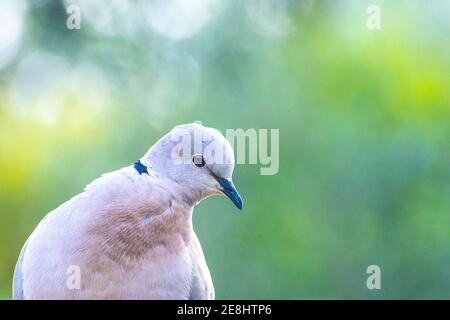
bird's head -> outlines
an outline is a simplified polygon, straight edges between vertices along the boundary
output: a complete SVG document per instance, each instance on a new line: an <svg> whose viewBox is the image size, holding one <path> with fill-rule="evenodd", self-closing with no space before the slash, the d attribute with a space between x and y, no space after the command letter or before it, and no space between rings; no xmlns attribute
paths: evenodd
<svg viewBox="0 0 450 320"><path fill-rule="evenodd" d="M152 167L158 175L166 177L177 183L182 191L193 201L197 202L209 196L217 194L225 195L241 210L243 205L242 199L231 180L234 167L234 154L231 145L220 132L212 128L205 127L194 123L178 126L174 128L157 142L148 152L142 160Z"/></svg>

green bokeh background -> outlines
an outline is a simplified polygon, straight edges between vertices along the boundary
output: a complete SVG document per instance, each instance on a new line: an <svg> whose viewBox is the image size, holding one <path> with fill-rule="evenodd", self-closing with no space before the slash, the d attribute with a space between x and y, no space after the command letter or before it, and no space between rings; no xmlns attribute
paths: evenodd
<svg viewBox="0 0 450 320"><path fill-rule="evenodd" d="M81 191L86 184L103 173L127 166L140 157L159 137L176 125L198 120L223 132L228 128L280 129L279 173L262 177L259 165L236 165L235 182L246 203L241 214L224 198L208 198L195 209L194 226L202 244L215 285L217 298L329 299L450 298L450 187L449 183L450 89L450 1L266 1L185 1L186 6L174 1L0 1L0 204L0 298L10 299L13 269L22 244L45 214ZM66 5L76 3L81 7L81 30L66 29ZM366 289L366 267L373 264L380 265L382 290ZM368 30L366 8L373 3L381 8L381 30Z"/></svg>

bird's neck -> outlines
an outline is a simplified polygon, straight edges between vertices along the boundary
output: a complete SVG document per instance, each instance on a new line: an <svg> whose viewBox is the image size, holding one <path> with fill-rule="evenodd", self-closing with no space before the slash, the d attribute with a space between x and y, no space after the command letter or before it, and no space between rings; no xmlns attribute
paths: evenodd
<svg viewBox="0 0 450 320"><path fill-rule="evenodd" d="M192 208L197 204L210 195L210 194L205 193L203 188L195 188L191 185L187 188L183 186L183 181L177 181L176 178L167 176L164 172L166 171L165 160L161 160L157 155L157 150L152 148L148 151L146 155L140 159L141 163L154 172L164 183L163 185L165 185L167 190L175 194L180 201L185 203Z"/></svg>

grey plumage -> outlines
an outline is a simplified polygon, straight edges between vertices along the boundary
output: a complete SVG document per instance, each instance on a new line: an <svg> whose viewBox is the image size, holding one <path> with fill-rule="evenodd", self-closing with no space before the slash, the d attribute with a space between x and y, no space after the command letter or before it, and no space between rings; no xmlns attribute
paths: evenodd
<svg viewBox="0 0 450 320"><path fill-rule="evenodd" d="M194 124L177 127L155 144L140 161L150 170L137 170L131 166L104 175L90 184L85 190L50 213L39 224L21 250L14 274L13 299L214 299L214 288L201 246L192 226L192 213L195 205L208 196L219 194L227 195L238 207L242 208L242 202L231 180L234 163L234 156L230 145L218 131ZM173 132L194 136L199 132L212 138L225 152L227 159L224 163L216 163L205 154L203 166L190 162L182 164L174 163L172 156L178 145L173 139ZM71 288L68 284L68 269L74 266L80 269L81 287Z"/></svg>
<svg viewBox="0 0 450 320"><path fill-rule="evenodd" d="M21 300L24 299L23 292L23 278L22 265L24 256L27 246L28 241L27 241L22 248L17 262L15 268L13 280L13 299L17 300Z"/></svg>

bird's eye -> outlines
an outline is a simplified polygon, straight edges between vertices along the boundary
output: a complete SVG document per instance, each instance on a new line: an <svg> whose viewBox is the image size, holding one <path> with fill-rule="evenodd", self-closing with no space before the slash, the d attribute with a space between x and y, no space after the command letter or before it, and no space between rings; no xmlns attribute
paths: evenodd
<svg viewBox="0 0 450 320"><path fill-rule="evenodd" d="M192 158L192 162L198 167L202 167L206 164L202 155L200 154L195 154Z"/></svg>

